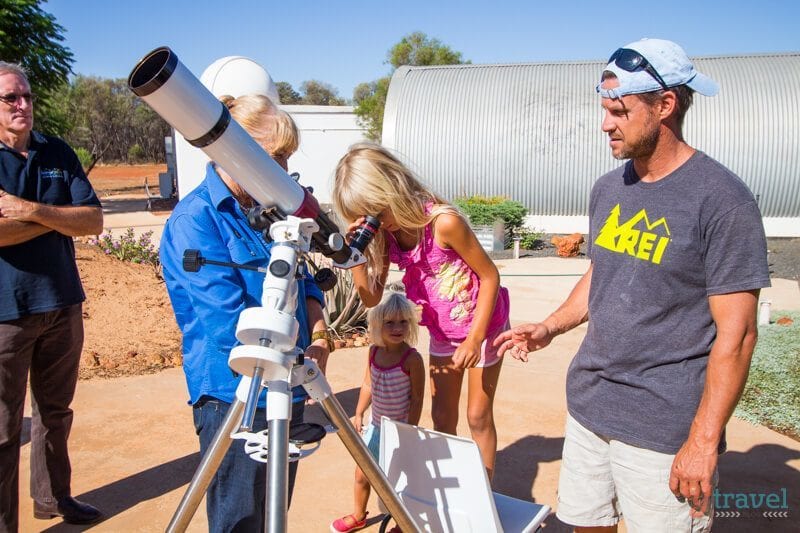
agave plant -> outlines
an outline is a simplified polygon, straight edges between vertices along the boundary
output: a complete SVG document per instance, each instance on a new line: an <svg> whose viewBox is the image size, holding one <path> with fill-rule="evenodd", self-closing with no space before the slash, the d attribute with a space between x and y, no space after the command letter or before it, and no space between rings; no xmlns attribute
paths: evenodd
<svg viewBox="0 0 800 533"><path fill-rule="evenodd" d="M351 270L334 269L337 276L337 282L333 289L325 293L326 304L324 310L325 320L332 335L338 338L344 338L355 333L364 333L366 329L366 317L367 311L354 285ZM308 261L311 272L315 273L322 268L332 268L332 261L318 254L314 254Z"/></svg>

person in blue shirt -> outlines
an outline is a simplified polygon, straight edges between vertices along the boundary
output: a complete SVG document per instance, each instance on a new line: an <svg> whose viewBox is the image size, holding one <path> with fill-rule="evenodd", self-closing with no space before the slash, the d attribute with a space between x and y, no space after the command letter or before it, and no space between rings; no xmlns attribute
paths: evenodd
<svg viewBox="0 0 800 533"><path fill-rule="evenodd" d="M164 278L178 324L182 332L183 365L202 455L206 453L232 402L240 379L228 366L229 351L237 344L235 332L240 313L246 308L261 306L264 273L246 270L207 266L196 272L185 272L181 263L185 249L198 249L204 258L262 267L269 265L271 244L266 242L260 232L252 229L247 222L246 211L256 203L237 183L212 161L208 164L205 180L178 203L167 223L161 240L160 253ZM266 479L266 466L249 458L241 445L234 443L227 452L207 491L207 510L209 531L260 531L264 530ZM233 117L270 155L283 169L299 143L298 131L290 116L276 107L265 95L245 95L237 98L221 97ZM322 308L324 302L322 294L311 278L299 281L296 316L299 326L297 345L323 369L330 351ZM293 391L292 425L302 422L305 394L301 387ZM265 395L262 391L253 431L266 429ZM297 462L290 463L289 494L291 498Z"/></svg>
<svg viewBox="0 0 800 533"><path fill-rule="evenodd" d="M103 217L102 209L75 153L64 141L33 130L33 96L25 71L17 64L0 62L0 531L16 531L18 527L19 464L24 405L29 373L32 409L30 439L31 496L34 501L34 517L46 519L60 515L69 523L89 524L98 521L103 515L98 509L72 498L68 440L74 415L70 407L76 387L84 336L82 310L83 292L75 259L73 236L96 235L102 231Z"/></svg>

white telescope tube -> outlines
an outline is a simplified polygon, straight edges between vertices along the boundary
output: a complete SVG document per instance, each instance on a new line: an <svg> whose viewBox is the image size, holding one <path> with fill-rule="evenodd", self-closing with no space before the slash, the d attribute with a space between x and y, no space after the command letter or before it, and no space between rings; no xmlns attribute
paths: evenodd
<svg viewBox="0 0 800 533"><path fill-rule="evenodd" d="M128 78L129 88L145 102L192 145L201 149L218 164L261 206L278 208L283 218L290 215L314 220L320 228L312 237L317 249L341 268L348 268L364 262L363 254L356 253L345 244L337 226L321 211L317 201L310 192L292 179L269 155L231 116L228 110L178 59L175 53L168 47L160 47L147 54L134 68Z"/></svg>
<svg viewBox="0 0 800 533"><path fill-rule="evenodd" d="M232 119L228 110L178 59L176 54L168 47L160 47L147 54L133 69L128 79L129 88L194 146L202 149L212 160L216 162L251 196L262 206L277 206L286 214L295 214L303 205L306 195L305 190L289 176L245 130ZM314 219L318 213L308 214Z"/></svg>

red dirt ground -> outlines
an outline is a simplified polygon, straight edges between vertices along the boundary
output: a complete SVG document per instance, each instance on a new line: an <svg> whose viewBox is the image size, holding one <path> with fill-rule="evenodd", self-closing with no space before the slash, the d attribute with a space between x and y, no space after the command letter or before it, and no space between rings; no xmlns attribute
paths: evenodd
<svg viewBox="0 0 800 533"><path fill-rule="evenodd" d="M89 239L80 239L76 244L76 258L87 299L84 304L85 342L81 362L80 375L82 379L97 377L112 377L154 372L181 364L180 336L164 284L152 266L123 262L105 254L98 248L85 243ZM120 194L144 195L144 177L152 184L157 184L158 173L165 170L165 165L141 165L137 166L97 166L88 176L101 199Z"/></svg>
<svg viewBox="0 0 800 533"><path fill-rule="evenodd" d="M88 177L99 197L125 193L143 193L145 177L151 189L157 190L159 172L166 172L166 164L149 164L147 165L99 165L93 168Z"/></svg>

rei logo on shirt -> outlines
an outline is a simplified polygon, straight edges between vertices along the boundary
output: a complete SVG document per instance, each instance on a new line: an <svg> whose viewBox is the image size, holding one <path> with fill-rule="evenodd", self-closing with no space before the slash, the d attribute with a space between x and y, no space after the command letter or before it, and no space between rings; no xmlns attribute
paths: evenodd
<svg viewBox="0 0 800 533"><path fill-rule="evenodd" d="M665 218L661 218L651 223L645 210L641 210L624 223L620 224L620 204L616 204L611 210L594 243L596 245L618 253L627 254L641 260L649 261L655 264L660 264L664 253L670 241L670 232Z"/></svg>

